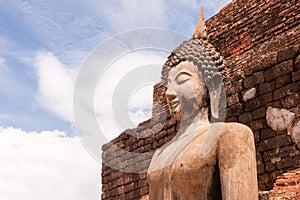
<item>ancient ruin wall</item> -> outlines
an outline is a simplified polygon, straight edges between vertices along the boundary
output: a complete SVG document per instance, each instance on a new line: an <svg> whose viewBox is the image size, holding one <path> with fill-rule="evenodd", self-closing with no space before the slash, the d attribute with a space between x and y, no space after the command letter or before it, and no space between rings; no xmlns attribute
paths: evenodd
<svg viewBox="0 0 300 200"><path fill-rule="evenodd" d="M233 121L243 123L249 126L254 133L257 155L257 163L259 186L260 190L272 190L276 177L288 171L300 167L300 155L297 143L297 128L299 124L300 112L300 28L300 2L296 0L235 0L225 7L216 15L206 22L210 41L225 58L227 65L224 81L227 95L227 121ZM134 168L140 171L146 171L151 158L151 153L164 144L172 139L176 132L177 123L171 120L165 109L166 105L164 96L165 88L162 84L157 84L154 88L153 117L136 128L127 130L118 137L102 147L103 153L102 182L102 199L140 199L148 193L148 187L146 173L127 173L116 169L128 170ZM289 124L287 130L274 131L268 124L266 116L268 107L283 109L294 118ZM125 153L131 151L139 154L135 158ZM280 118L278 112L269 112L270 116ZM164 74L162 83L166 78Z"/></svg>

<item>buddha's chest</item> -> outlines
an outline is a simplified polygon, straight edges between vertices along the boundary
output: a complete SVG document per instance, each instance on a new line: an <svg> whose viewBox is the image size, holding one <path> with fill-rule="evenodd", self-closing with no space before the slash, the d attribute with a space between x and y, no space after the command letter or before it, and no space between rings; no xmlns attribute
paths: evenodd
<svg viewBox="0 0 300 200"><path fill-rule="evenodd" d="M208 192L213 180L217 162L217 149L216 144L204 157L201 153L203 147L204 137L199 137L195 139L187 139L183 141L173 143L164 149L155 153L152 159L149 169L149 184L152 184L162 188L168 193L173 194L186 194L190 193L190 195L195 194L199 195L199 193L203 196Z"/></svg>

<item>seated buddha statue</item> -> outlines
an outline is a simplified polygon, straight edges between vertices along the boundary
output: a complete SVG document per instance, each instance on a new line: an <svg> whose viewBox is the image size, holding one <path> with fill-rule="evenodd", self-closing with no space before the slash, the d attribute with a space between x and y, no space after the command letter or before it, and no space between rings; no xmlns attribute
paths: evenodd
<svg viewBox="0 0 300 200"><path fill-rule="evenodd" d="M155 200L258 200L258 190L256 164L256 156L253 133L249 127L239 123L225 123L212 120L220 118L220 104L223 87L222 76L221 72L224 67L223 59L208 41L203 13L203 9L201 9L199 20L193 37L189 40L184 42L172 52L164 66L168 73L166 97L171 117L179 122L179 127L175 137L168 143L159 148L154 154L149 167L147 176L149 185L149 200Z"/></svg>

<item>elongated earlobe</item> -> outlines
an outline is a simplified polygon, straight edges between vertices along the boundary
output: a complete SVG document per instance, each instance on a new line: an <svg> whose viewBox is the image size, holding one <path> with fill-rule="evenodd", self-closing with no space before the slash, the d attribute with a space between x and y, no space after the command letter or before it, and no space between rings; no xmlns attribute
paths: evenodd
<svg viewBox="0 0 300 200"><path fill-rule="evenodd" d="M214 118L219 118L219 106L221 94L222 84L222 78L221 74L217 73L213 75L211 79L208 80L208 86L210 98L211 113Z"/></svg>

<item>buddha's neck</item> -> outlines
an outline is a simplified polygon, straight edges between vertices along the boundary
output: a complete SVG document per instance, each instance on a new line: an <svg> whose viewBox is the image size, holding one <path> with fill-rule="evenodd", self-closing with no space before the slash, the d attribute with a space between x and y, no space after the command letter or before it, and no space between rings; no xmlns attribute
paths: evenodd
<svg viewBox="0 0 300 200"><path fill-rule="evenodd" d="M209 125L208 114L208 110L207 108L203 108L203 109L196 113L195 115L187 117L182 116L184 117L181 119L180 126L178 133L179 135L186 134L194 134L198 132Z"/></svg>

